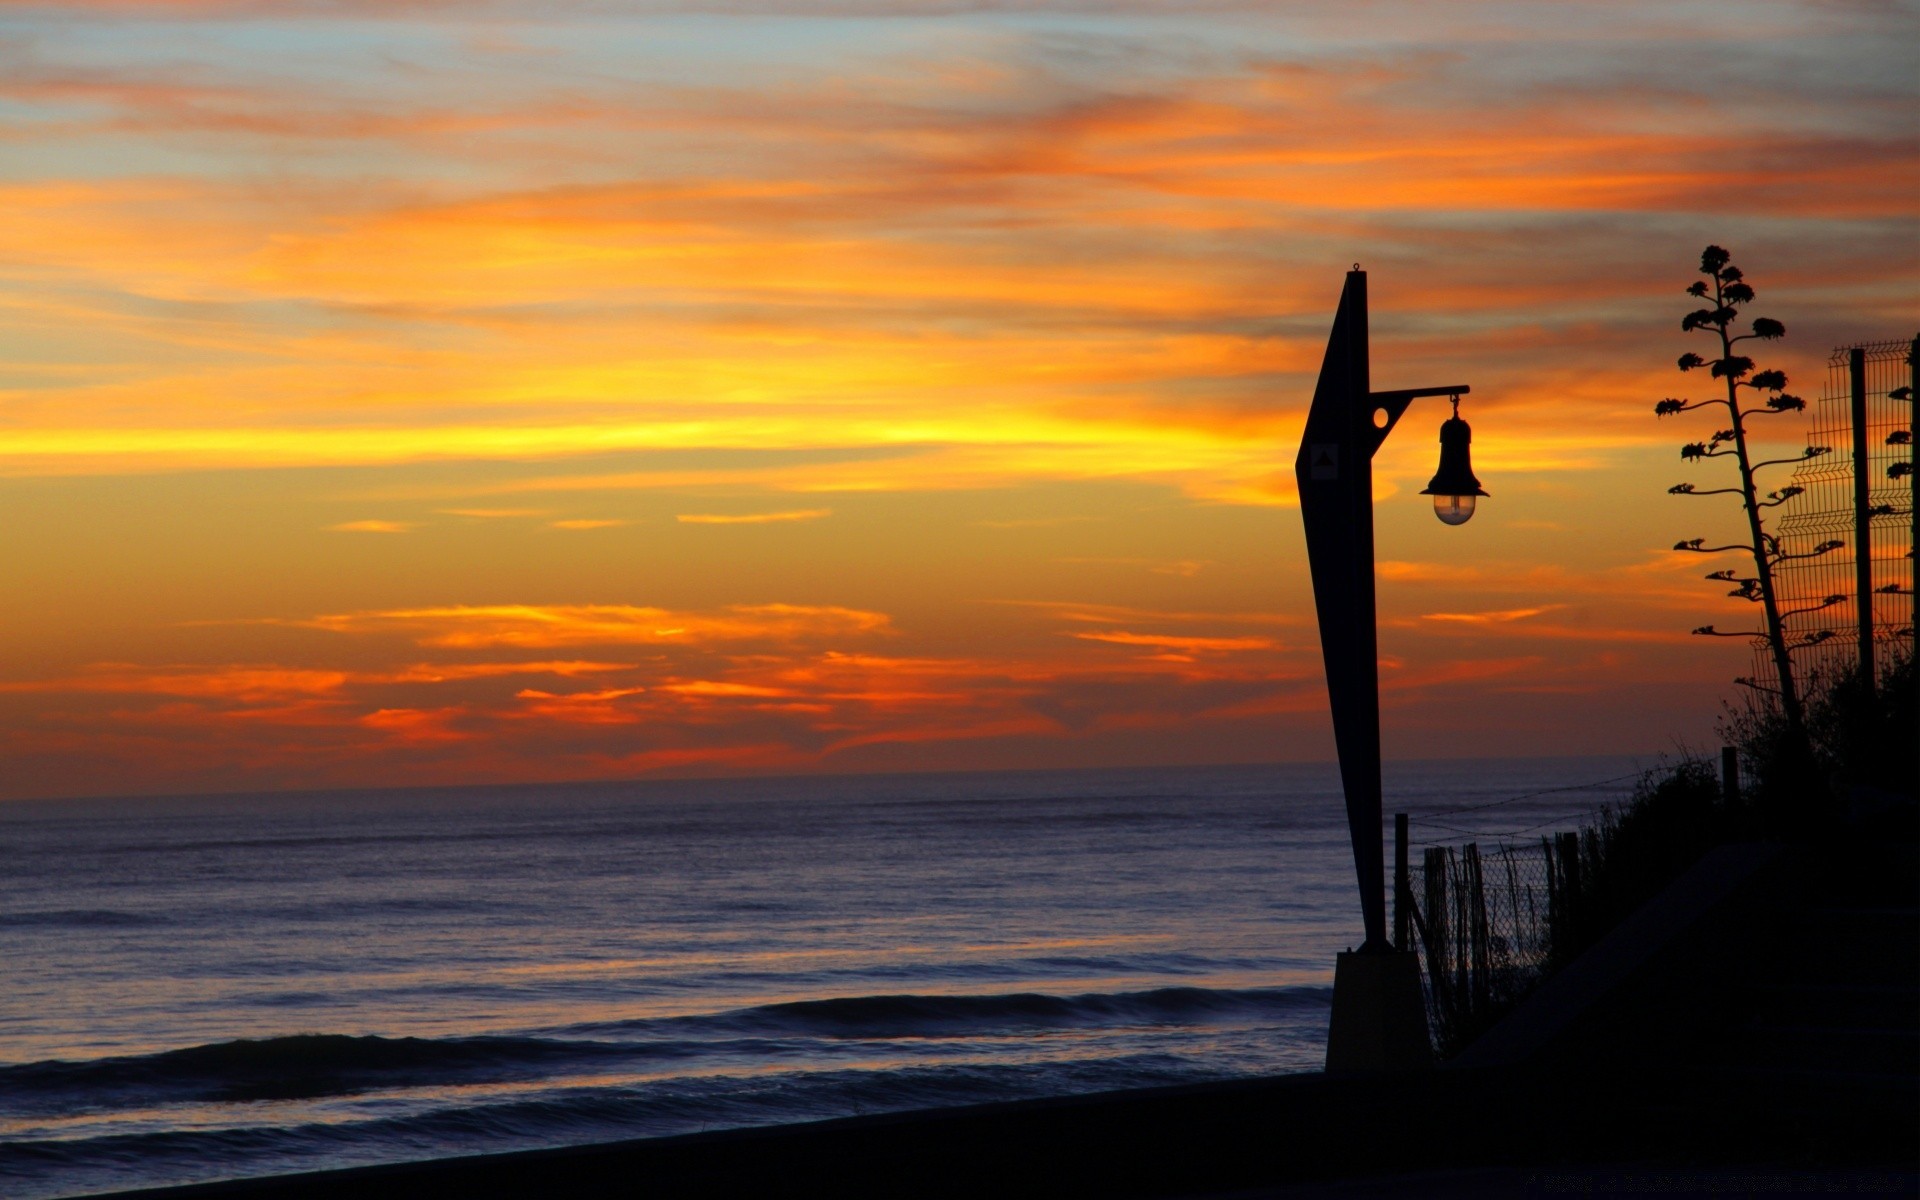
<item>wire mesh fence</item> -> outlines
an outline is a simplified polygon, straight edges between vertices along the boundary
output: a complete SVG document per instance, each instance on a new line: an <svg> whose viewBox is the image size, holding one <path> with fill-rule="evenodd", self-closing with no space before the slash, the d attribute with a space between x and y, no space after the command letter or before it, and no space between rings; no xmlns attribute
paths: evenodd
<svg viewBox="0 0 1920 1200"><path fill-rule="evenodd" d="M1533 988L1545 972L1552 912L1547 859L1532 845L1494 846L1485 851L1472 842L1459 846L1428 846L1417 868L1410 868L1407 891L1399 900L1409 908L1421 965L1431 1032L1443 1052L1465 1044Z"/></svg>
<svg viewBox="0 0 1920 1200"><path fill-rule="evenodd" d="M1718 844L1754 836L1750 810L1742 808L1738 750L1724 746L1718 765L1694 755L1608 778L1394 816L1393 936L1396 948L1417 953L1433 1047L1443 1059L1459 1052L1519 1004L1550 975L1588 950Z"/></svg>
<svg viewBox="0 0 1920 1200"><path fill-rule="evenodd" d="M1832 679L1854 672L1859 662L1861 618L1865 616L1879 669L1884 670L1895 655L1911 648L1914 634L1913 481L1895 466L1913 463L1913 401L1900 391L1913 383L1916 339L1867 343L1833 350L1822 396L1810 409L1808 445L1825 451L1796 465L1789 483L1797 490L1780 509L1776 530L1785 557L1776 568L1776 586L1788 629L1800 670ZM1753 679L1766 688L1778 685L1764 638L1755 638ZM1858 544L1856 515L1867 519L1868 586L1863 595L1856 568L1862 549ZM1855 438L1853 357L1859 352L1863 437ZM1856 495L1856 446L1864 469L1865 494ZM1821 546L1838 546L1841 552L1826 553Z"/></svg>
<svg viewBox="0 0 1920 1200"><path fill-rule="evenodd" d="M1436 1047L1444 1057L1467 1044L1514 1007L1560 964L1555 956L1586 941L1585 869L1594 855L1591 829L1586 835L1567 833L1483 847L1476 843L1426 846L1418 865L1410 863L1405 889L1396 889L1420 962L1430 1028Z"/></svg>

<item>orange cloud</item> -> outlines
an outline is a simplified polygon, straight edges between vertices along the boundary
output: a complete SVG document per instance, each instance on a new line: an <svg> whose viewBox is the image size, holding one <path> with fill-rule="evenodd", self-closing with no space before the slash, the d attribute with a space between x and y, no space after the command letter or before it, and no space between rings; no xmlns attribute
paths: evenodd
<svg viewBox="0 0 1920 1200"><path fill-rule="evenodd" d="M380 709L359 718L358 723L409 744L471 741L477 734L456 728L455 723L465 714L456 708L426 710L418 709Z"/></svg>
<svg viewBox="0 0 1920 1200"><path fill-rule="evenodd" d="M131 664L96 664L77 674L52 680L0 682L0 692L83 692L141 694L255 701L293 696L323 695L337 692L354 678L350 671L289 668L266 665L242 665L207 668L188 666L145 668Z"/></svg>
<svg viewBox="0 0 1920 1200"><path fill-rule="evenodd" d="M1051 601L1019 601L998 601L996 603L1043 612L1058 619L1086 623L1111 624L1143 621L1240 625L1297 625L1304 619L1293 613L1271 612L1233 612L1161 610L1109 604Z"/></svg>
<svg viewBox="0 0 1920 1200"><path fill-rule="evenodd" d="M685 696L708 698L763 698L784 697L792 694L783 689L745 683L704 680L662 685L662 690Z"/></svg>
<svg viewBox="0 0 1920 1200"><path fill-rule="evenodd" d="M749 640L792 641L797 639L884 634L890 630L890 619L884 614L839 607L769 604L732 606L710 614L626 605L521 605L455 606L325 615L300 624L336 632L392 631L407 634L423 645L470 649L499 646L542 648L583 645L678 644Z"/></svg>
<svg viewBox="0 0 1920 1200"><path fill-rule="evenodd" d="M1559 605L1548 605L1538 607L1467 613L1423 613L1423 620L1479 624L1504 623L1523 620L1563 607Z"/></svg>
<svg viewBox="0 0 1920 1200"><path fill-rule="evenodd" d="M779 523L817 520L831 515L831 509L808 509L740 514L680 514L675 518L679 523L715 525Z"/></svg>
<svg viewBox="0 0 1920 1200"><path fill-rule="evenodd" d="M1394 561L1380 561L1375 564L1375 573L1379 579L1396 582L1473 582L1484 578L1484 573L1478 566Z"/></svg>
<svg viewBox="0 0 1920 1200"><path fill-rule="evenodd" d="M1190 653L1213 652L1225 652L1274 648L1276 644L1272 639L1261 637L1205 637L1107 632L1073 631L1070 636L1080 639L1132 646L1162 648Z"/></svg>
<svg viewBox="0 0 1920 1200"><path fill-rule="evenodd" d="M579 660L528 661L415 664L394 672L357 675L356 678L371 682L420 682L429 683L519 675L548 674L571 678L590 673L633 670L635 664Z"/></svg>

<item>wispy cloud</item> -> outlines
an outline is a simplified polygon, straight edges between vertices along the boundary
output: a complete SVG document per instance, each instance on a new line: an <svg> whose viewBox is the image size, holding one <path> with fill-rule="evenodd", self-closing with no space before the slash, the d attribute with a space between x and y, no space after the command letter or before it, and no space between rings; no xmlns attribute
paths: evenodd
<svg viewBox="0 0 1920 1200"><path fill-rule="evenodd" d="M1304 619L1296 613L1287 612L1168 610L1122 605L1069 601L999 600L992 603L1040 611L1061 620L1105 624L1149 622L1209 625L1298 625Z"/></svg>
<svg viewBox="0 0 1920 1200"><path fill-rule="evenodd" d="M335 524L327 527L330 531L341 532L388 534L406 533L418 527L418 523L380 519L364 519Z"/></svg>
<svg viewBox="0 0 1920 1200"><path fill-rule="evenodd" d="M1558 609L1562 605L1547 605L1536 607L1477 612L1454 613L1440 612L1423 614L1423 620L1472 624L1501 624L1524 620Z"/></svg>
<svg viewBox="0 0 1920 1200"><path fill-rule="evenodd" d="M1190 653L1207 652L1224 652L1272 649L1277 644L1270 638L1255 636L1231 637L1211 637L1156 634L1141 634L1119 631L1074 631L1069 636L1081 639L1130 646L1158 648Z"/></svg>
<svg viewBox="0 0 1920 1200"><path fill-rule="evenodd" d="M735 514L678 514L676 520L683 524L715 525L758 524L810 521L822 519L831 515L832 509L807 509Z"/></svg>
<svg viewBox="0 0 1920 1200"><path fill-rule="evenodd" d="M1375 570L1378 578L1400 583L1418 582L1471 583L1482 579L1485 571L1473 565L1385 560L1376 563Z"/></svg>
<svg viewBox="0 0 1920 1200"><path fill-rule="evenodd" d="M716 611L681 611L629 605L521 605L453 606L323 615L298 624L340 633L393 632L405 634L421 645L466 648L503 646L541 648L569 646L683 644L747 641L788 642L812 638L878 635L890 632L891 622L885 614L840 607L766 604L730 606Z"/></svg>

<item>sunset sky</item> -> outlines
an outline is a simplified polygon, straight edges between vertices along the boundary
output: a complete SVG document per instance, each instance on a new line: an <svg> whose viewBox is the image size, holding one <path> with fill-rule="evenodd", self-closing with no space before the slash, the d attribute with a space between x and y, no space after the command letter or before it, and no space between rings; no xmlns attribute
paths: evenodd
<svg viewBox="0 0 1920 1200"><path fill-rule="evenodd" d="M1369 270L1376 388L1468 382L1476 470L1491 494L1468 526L1443 528L1423 496L1445 402L1418 401L1376 461L1385 753L1390 757L1659 752L1706 746L1747 650L1687 630L1751 620L1674 541L1739 531L1730 503L1667 496L1671 483L1716 477L1676 456L1711 418L1653 418L1655 400L1707 394L1673 367L1700 248L1727 245L1789 337L1759 355L1815 398L1834 344L1913 335L1920 281L1913 4L1856 2L1344 3L741 0L737 3L0 0L0 797L753 773L1329 759L1333 755L1291 466L1344 270Z"/></svg>

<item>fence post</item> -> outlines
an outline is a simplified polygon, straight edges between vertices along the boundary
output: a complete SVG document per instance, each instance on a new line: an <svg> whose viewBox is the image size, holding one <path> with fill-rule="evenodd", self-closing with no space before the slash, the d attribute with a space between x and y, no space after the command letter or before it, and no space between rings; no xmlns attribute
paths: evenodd
<svg viewBox="0 0 1920 1200"><path fill-rule="evenodd" d="M1907 361L1909 368L1909 432L1910 551L1909 588L1920 592L1920 468L1920 437L1920 335L1910 342ZM1909 607L1909 625L1913 624L1913 609Z"/></svg>
<svg viewBox="0 0 1920 1200"><path fill-rule="evenodd" d="M1569 941L1569 932L1566 927L1565 881L1562 877L1554 850L1554 838L1543 835L1540 840L1540 848L1547 875L1547 920L1549 931L1549 948L1556 958L1563 956Z"/></svg>
<svg viewBox="0 0 1920 1200"><path fill-rule="evenodd" d="M1411 902L1409 868L1409 819L1407 813L1395 813L1394 948L1399 951L1409 950L1411 914L1408 908Z"/></svg>
<svg viewBox="0 0 1920 1200"><path fill-rule="evenodd" d="M1490 938L1482 862L1477 843L1468 843L1462 850L1465 889L1467 904L1467 950L1471 962L1470 984L1475 1022L1484 1018L1490 1004L1491 967Z"/></svg>
<svg viewBox="0 0 1920 1200"><path fill-rule="evenodd" d="M1464 868L1465 856L1474 847L1471 842L1459 849L1457 862L1450 856L1450 889L1453 906L1451 925L1453 936L1452 954L1455 971L1456 1012L1464 1022L1470 1019L1472 996L1471 912Z"/></svg>
<svg viewBox="0 0 1920 1200"><path fill-rule="evenodd" d="M1721 751L1721 789L1723 802L1729 807L1738 806L1741 794L1738 755L1737 747L1724 746Z"/></svg>
<svg viewBox="0 0 1920 1200"><path fill-rule="evenodd" d="M1556 849L1560 865L1563 895L1566 901L1564 923L1569 939L1569 947L1583 949L1585 919L1583 913L1582 880L1579 833L1565 832L1558 835Z"/></svg>
<svg viewBox="0 0 1920 1200"><path fill-rule="evenodd" d="M1437 1023L1443 1042L1451 1038L1456 1027L1455 1017L1457 992L1453 975L1453 961L1448 890L1448 849L1443 846L1430 846L1425 850L1423 865L1425 936L1429 984L1434 991Z"/></svg>
<svg viewBox="0 0 1920 1200"><path fill-rule="evenodd" d="M1872 584L1870 499L1868 469L1865 347L1855 346L1849 352L1852 433L1857 626L1859 674L1867 695L1872 696L1875 686L1873 630L1874 616Z"/></svg>

